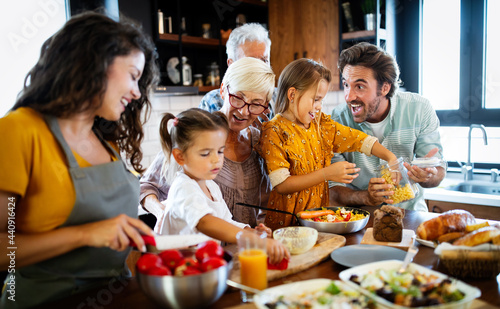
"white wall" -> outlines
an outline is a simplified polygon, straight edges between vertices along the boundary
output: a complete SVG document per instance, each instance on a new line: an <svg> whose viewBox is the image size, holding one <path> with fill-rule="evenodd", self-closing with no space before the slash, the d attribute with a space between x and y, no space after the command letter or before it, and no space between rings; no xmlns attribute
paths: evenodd
<svg viewBox="0 0 500 309"><path fill-rule="evenodd" d="M62 27L66 20L65 0L23 0L21 1L5 1L2 5L2 12L0 20L0 66L2 69L2 74L0 74L0 83L2 91L2 99L0 102L0 118L14 105L17 95L23 86L24 79L27 73L39 58L40 49L44 41Z"/></svg>

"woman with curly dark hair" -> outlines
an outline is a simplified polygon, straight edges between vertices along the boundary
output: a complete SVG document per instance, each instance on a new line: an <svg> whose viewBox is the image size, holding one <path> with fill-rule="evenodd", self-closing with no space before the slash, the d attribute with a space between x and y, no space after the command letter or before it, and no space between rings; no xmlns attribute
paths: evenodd
<svg viewBox="0 0 500 309"><path fill-rule="evenodd" d="M43 44L39 60L26 77L25 86L16 103L8 114L0 120L0 206L0 244L0 266L8 272L0 303L2 308L18 308L29 307L67 296L103 284L109 284L118 277L131 274L125 265L131 239L142 249L144 245L139 233L151 234L151 230L137 218L139 180L128 170L121 158L120 152L137 172L142 172L140 143L143 138L143 124L151 106L149 99L150 90L158 78L155 47L135 24L128 22L117 22L99 13L84 13L69 20L64 27Z"/></svg>

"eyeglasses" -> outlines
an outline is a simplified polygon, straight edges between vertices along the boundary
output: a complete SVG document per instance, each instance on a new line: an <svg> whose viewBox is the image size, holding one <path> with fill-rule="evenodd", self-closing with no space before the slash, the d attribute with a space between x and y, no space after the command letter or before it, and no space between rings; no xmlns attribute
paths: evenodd
<svg viewBox="0 0 500 309"><path fill-rule="evenodd" d="M268 107L269 106L253 103L248 103L244 101L244 99L238 96L234 95L229 92L229 86L227 86L227 89L229 97L229 102L232 107L239 109L243 108L246 105L248 105L248 109L249 113L255 115L259 115L265 111Z"/></svg>

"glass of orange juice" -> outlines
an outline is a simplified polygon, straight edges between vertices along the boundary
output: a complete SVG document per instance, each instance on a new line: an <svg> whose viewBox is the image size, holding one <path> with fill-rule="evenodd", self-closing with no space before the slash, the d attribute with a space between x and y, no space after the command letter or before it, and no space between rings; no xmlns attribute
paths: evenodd
<svg viewBox="0 0 500 309"><path fill-rule="evenodd" d="M266 243L267 235L265 232L261 232L249 230L243 230L237 234L238 254L240 265L240 275L242 284L259 290L267 289L267 262ZM253 302L253 294L245 291L241 291L242 302Z"/></svg>

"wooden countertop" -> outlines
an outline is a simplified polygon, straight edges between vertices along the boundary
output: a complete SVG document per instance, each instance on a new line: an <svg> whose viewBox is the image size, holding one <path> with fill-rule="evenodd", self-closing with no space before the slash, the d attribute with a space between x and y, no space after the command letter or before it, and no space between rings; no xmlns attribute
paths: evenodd
<svg viewBox="0 0 500 309"><path fill-rule="evenodd" d="M71 297L39 308L147 308L161 308L142 292L135 278L129 280L121 281L111 280L109 287L88 291ZM309 269L286 277L269 282L270 287L286 283L317 278L339 279L339 273L347 268L340 265L329 258L323 262ZM480 289L482 293L480 300L500 307L500 275L492 279L464 279L465 282ZM413 261L418 264L446 274L446 270L431 248L419 244L419 251ZM240 305L240 291L229 287L225 294L209 308L226 308ZM411 211L407 211L404 220L405 229L416 229L420 223L438 215L439 214ZM360 243L367 228L373 225L373 216L371 216L367 226L362 230L356 233L343 235L346 239L346 246ZM368 207L365 209L372 213L377 207Z"/></svg>

